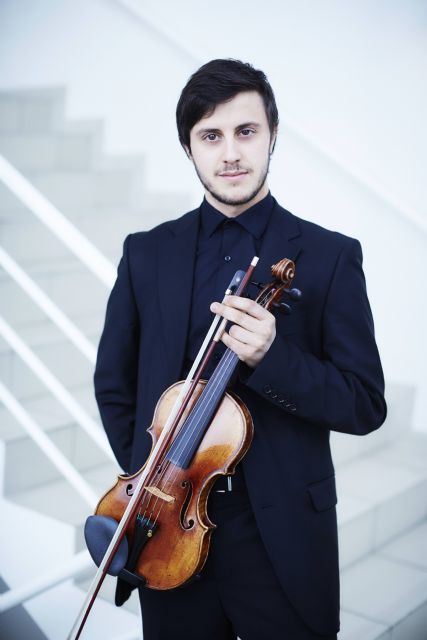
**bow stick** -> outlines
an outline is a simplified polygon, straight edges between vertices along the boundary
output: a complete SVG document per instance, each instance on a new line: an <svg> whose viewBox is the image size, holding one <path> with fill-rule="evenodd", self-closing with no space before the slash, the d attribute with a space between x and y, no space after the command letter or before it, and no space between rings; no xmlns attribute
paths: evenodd
<svg viewBox="0 0 427 640"><path fill-rule="evenodd" d="M146 479L155 467L160 453L168 444L195 388L207 364L227 325L227 321L223 318L219 328L217 328L222 316L216 315L212 323L200 349L162 431L137 484L134 492L129 502L93 579L78 616L68 636L68 640L78 640L80 636L88 616L110 566L130 523L135 516L139 508L139 503ZM235 288L235 295L242 295L258 262L258 257L255 256L241 281L237 271L224 296L232 294ZM216 334L205 354L206 348L214 333ZM236 290L236 283L239 282Z"/></svg>

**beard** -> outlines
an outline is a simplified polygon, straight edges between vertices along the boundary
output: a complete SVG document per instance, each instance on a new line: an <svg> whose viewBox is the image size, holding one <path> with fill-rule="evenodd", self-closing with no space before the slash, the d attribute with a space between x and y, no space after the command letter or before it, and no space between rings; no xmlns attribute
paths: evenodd
<svg viewBox="0 0 427 640"><path fill-rule="evenodd" d="M253 189L248 194L239 196L224 195L215 190L215 189L199 171L197 165L194 163L195 170L198 177L203 186L211 195L216 200L224 205L237 206L245 205L246 204L256 197L263 187L266 181L269 170L270 159L270 155L268 155L267 161L261 172L257 183ZM242 168L238 166L232 166L224 169L225 170L232 170L237 171Z"/></svg>

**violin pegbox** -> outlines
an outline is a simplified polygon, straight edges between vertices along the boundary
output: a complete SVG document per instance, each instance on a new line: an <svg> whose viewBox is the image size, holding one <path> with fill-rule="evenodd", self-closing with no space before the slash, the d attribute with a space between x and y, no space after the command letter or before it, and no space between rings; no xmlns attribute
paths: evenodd
<svg viewBox="0 0 427 640"><path fill-rule="evenodd" d="M294 261L284 258L277 263L272 265L271 269L274 280L267 285L263 285L253 281L254 285L261 289L255 301L268 310L277 309L286 314L290 314L292 310L290 305L281 301L282 295L287 295L289 299L295 302L299 301L302 296L302 292L296 288L290 288L295 275L295 266Z"/></svg>

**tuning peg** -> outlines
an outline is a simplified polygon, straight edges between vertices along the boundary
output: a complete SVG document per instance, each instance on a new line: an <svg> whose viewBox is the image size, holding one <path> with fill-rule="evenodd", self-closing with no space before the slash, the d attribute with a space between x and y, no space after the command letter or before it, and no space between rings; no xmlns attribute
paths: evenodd
<svg viewBox="0 0 427 640"><path fill-rule="evenodd" d="M299 289L295 288L293 288L288 290L286 289L283 290L283 293L287 294L291 299L295 301L299 301L302 297L302 293Z"/></svg>
<svg viewBox="0 0 427 640"><path fill-rule="evenodd" d="M272 306L278 310L286 315L290 315L292 312L292 308L287 304L283 302L279 303L273 303L273 305Z"/></svg>

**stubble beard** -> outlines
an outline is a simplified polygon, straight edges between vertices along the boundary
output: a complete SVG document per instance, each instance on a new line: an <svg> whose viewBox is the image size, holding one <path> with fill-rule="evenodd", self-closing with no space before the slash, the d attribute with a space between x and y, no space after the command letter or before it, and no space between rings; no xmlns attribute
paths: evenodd
<svg viewBox="0 0 427 640"><path fill-rule="evenodd" d="M241 206L247 204L256 197L263 187L266 181L269 170L270 158L270 154L269 156L257 184L251 192L244 196L234 198L230 196L223 195L214 189L210 183L201 175L196 164L194 163L195 170L198 177L203 186L211 195L215 200L225 205L234 206ZM235 166L232 170L239 170Z"/></svg>

